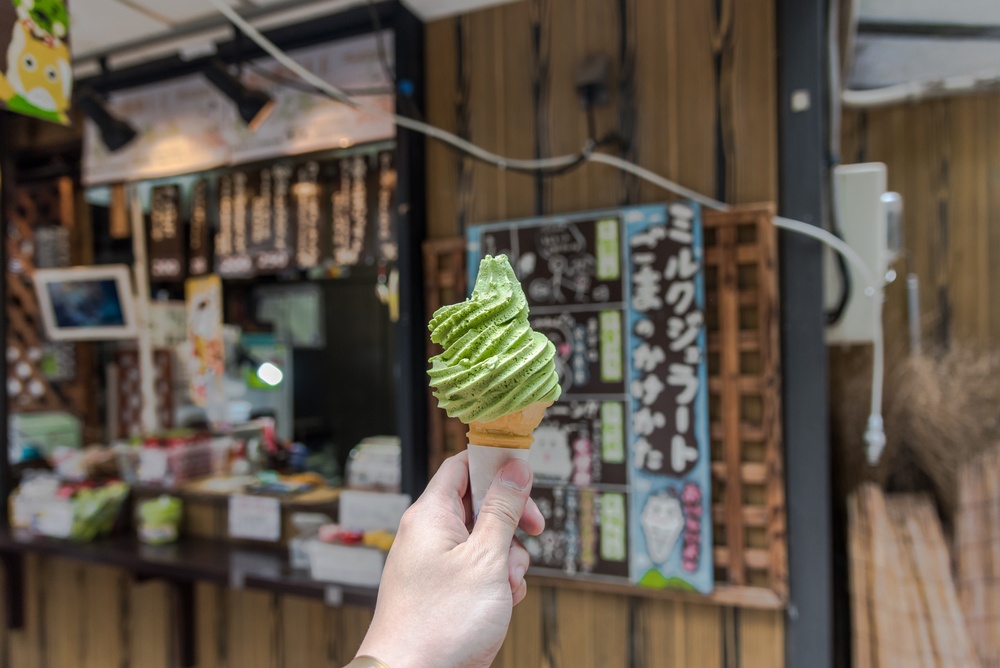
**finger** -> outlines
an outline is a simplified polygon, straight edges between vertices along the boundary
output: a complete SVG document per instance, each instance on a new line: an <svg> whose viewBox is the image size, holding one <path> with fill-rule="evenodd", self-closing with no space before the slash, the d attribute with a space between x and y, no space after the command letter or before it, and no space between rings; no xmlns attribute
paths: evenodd
<svg viewBox="0 0 1000 668"><path fill-rule="evenodd" d="M518 459L512 459L502 467L490 486L478 515L471 539L479 543L481 547L489 553L500 554L506 553L519 523L529 496L532 479L532 473L527 463Z"/></svg>
<svg viewBox="0 0 1000 668"><path fill-rule="evenodd" d="M522 580L520 585L518 589L512 594L512 605L515 606L519 604L526 597L527 589L527 585L526 581Z"/></svg>
<svg viewBox="0 0 1000 668"><path fill-rule="evenodd" d="M508 556L508 577L512 594L515 593L520 586L524 581L524 576L530 563L530 556L519 540L515 537L512 541Z"/></svg>
<svg viewBox="0 0 1000 668"><path fill-rule="evenodd" d="M540 535L544 531L545 525L545 519L534 500L529 498L519 524L520 529L529 535L536 536Z"/></svg>
<svg viewBox="0 0 1000 668"><path fill-rule="evenodd" d="M462 499L469 490L468 458L467 453L463 451L445 460L428 483L421 497L432 497L455 505L460 512L462 506Z"/></svg>

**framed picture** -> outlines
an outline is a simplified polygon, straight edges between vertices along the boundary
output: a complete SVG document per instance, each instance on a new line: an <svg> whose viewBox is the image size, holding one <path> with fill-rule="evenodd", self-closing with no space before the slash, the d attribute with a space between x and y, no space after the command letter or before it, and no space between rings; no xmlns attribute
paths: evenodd
<svg viewBox="0 0 1000 668"><path fill-rule="evenodd" d="M126 265L105 265L101 266L36 270L33 278L47 338L52 341L111 340L136 338L138 333L136 321L130 270Z"/></svg>

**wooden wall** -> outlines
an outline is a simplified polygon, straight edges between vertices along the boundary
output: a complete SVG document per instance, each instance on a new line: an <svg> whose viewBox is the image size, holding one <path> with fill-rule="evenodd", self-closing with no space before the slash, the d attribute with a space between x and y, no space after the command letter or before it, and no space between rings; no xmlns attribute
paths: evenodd
<svg viewBox="0 0 1000 668"><path fill-rule="evenodd" d="M897 374L910 352L907 322L906 274L913 273L919 278L921 335L924 352L933 355L955 349L967 355L1000 350L1000 303L994 298L1000 288L1000 93L991 93L948 98L865 111L848 111L843 120L841 163L884 162L888 169L888 187L902 194L904 205L904 255L895 265L899 278L887 287L884 315L887 379L883 407L891 411L898 386ZM836 498L843 502L851 488L864 479L882 481L902 469L908 485L913 475L907 455L897 460L892 433L883 465L875 470L865 465L861 437L868 414L870 347L830 348L832 439L838 469Z"/></svg>
<svg viewBox="0 0 1000 668"><path fill-rule="evenodd" d="M994 298L1000 289L1000 93L965 96L845 115L842 155L844 163L878 161L887 163L889 188L903 194L906 255L901 266L902 272L915 272L919 278L922 332L925 346L947 348L958 345L982 349L993 349L1000 340L1000 303ZM887 295L886 324L888 358L894 361L907 352L905 290L898 280Z"/></svg>
<svg viewBox="0 0 1000 668"><path fill-rule="evenodd" d="M588 135L587 120L574 91L575 70L585 56L604 53L611 58L613 77L612 103L596 112L596 134L617 133L632 137L631 159L686 186L736 204L777 199L777 132L774 0L527 0L427 26L428 119L493 151L518 158L578 152ZM685 666L761 668L783 665L783 620L781 612L737 610L682 602L639 600L615 595L542 588L519 608L498 666ZM596 164L538 183L533 175L508 173L465 158L432 141L428 151L428 216L431 237L459 235L467 225L516 217L669 199L668 194ZM622 45L621 7L627 16Z"/></svg>
<svg viewBox="0 0 1000 668"><path fill-rule="evenodd" d="M587 117L579 110L573 86L575 70L584 55L609 54L616 83L610 105L596 112L597 135L614 132L631 137L631 158L698 191L735 203L776 200L777 182L775 23L773 0L526 0L427 25L428 120L516 158L578 151L587 136ZM515 612L510 634L495 664L502 667L619 667L780 668L783 664L784 629L782 612L732 609L683 601L644 599L561 588L535 587ZM157 581L135 582L122 572L58 559L31 558L27 566L27 627L14 633L0 632L0 668L116 667L171 668L177 664L170 590ZM198 667L309 667L342 665L352 656L367 626L370 611L353 608L332 609L314 601L200 584L196 590ZM427 157L430 236L452 237L469 224L519 216L667 199L667 194L597 165L539 183L530 175L511 174L470 162L432 141ZM621 11L630 19L622 32Z"/></svg>

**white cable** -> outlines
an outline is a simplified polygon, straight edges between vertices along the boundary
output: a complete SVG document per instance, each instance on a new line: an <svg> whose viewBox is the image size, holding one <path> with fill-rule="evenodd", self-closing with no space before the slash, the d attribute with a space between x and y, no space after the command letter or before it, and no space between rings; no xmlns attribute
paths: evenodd
<svg viewBox="0 0 1000 668"><path fill-rule="evenodd" d="M504 157L486 150L454 134L423 122L384 110L353 98L308 70L281 50L222 0L208 0L212 5L242 32L278 62L308 83L334 99L352 107L377 115L390 118L399 126L421 133L456 147L502 169L510 168L532 170L541 170L565 167L579 161L579 155L567 155L541 159L516 159Z"/></svg>
<svg viewBox="0 0 1000 668"><path fill-rule="evenodd" d="M580 155L568 155L536 160L511 159L495 154L440 128L360 102L307 70L275 45L221 0L208 0L212 5L241 31L278 62L307 82L334 99L355 108L391 118L398 125L452 145L500 168L535 169L548 169L564 167L576 163ZM773 222L778 227L811 237L829 246L841 254L856 267L868 286L866 292L873 302L876 330L873 345L873 369L872 408L866 435L869 460L873 463L877 462L885 442L881 413L884 360L881 319L883 294L881 281L876 281L870 269L858 253L841 239L821 228L788 218L776 217ZM602 153L589 152L589 143L583 152L587 161L607 165L632 174L666 190L700 203L708 208L725 211L732 209L729 205L682 186L634 163Z"/></svg>
<svg viewBox="0 0 1000 668"><path fill-rule="evenodd" d="M659 187L697 202L708 208L724 211L728 211L732 208L725 203L706 196L678 184L636 164L611 155L595 152L587 155L587 161L608 165L637 176L642 179Z"/></svg>
<svg viewBox="0 0 1000 668"><path fill-rule="evenodd" d="M874 466L879 460L886 441L881 411L884 379L884 344L882 328L882 307L884 299L883 285L884 281L877 280L866 263L856 251L840 238L821 228L788 218L774 217L774 223L777 227L798 233L815 239L829 246L839 253L855 267L866 284L865 294L871 299L874 319L871 405L869 419L865 437L869 462Z"/></svg>

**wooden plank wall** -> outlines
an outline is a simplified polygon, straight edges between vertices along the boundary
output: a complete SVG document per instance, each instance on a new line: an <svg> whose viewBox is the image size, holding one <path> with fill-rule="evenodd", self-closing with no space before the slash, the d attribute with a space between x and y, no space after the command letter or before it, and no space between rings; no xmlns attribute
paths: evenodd
<svg viewBox="0 0 1000 668"><path fill-rule="evenodd" d="M994 299L1000 284L1000 93L989 93L845 114L841 160L845 163L879 161L887 163L889 188L903 194L906 254L901 272L915 272L920 280L921 324L925 348L971 347L977 349L994 349L1000 339L1000 305ZM907 353L905 286L898 280L887 295L886 310L887 359L896 360Z"/></svg>
<svg viewBox="0 0 1000 668"><path fill-rule="evenodd" d="M526 0L430 24L427 28L428 119L498 153L520 158L577 152L588 136L586 115L580 109L574 88L575 70L585 56L602 53L610 57L614 81L610 104L595 113L596 134L632 134L632 160L692 188L736 204L777 199L776 76L773 0L724 0L718 3L675 0ZM615 595L541 588L515 614L511 631L497 666L715 666L768 667L783 665L783 620L780 612L736 610L689 603L630 599ZM428 223L432 238L459 235L467 225L510 218L668 199L668 194L602 166L591 166L537 183L534 176L505 172L464 158L434 141L428 147Z"/></svg>
<svg viewBox="0 0 1000 668"><path fill-rule="evenodd" d="M683 184L734 203L776 200L777 186L775 23L773 0L526 0L427 25L428 120L463 134L486 147L517 157L576 152L587 137L587 122L577 103L573 85L575 69L584 56L598 52L610 56L616 81L631 70L633 86L614 87L611 104L596 111L597 133L632 134L632 159ZM782 612L741 610L680 601L639 599L588 591L535 587L515 612L509 636L495 664L499 667L621 667L780 668L783 664L784 629ZM61 666L171 668L177 665L172 593L157 581L135 582L122 572L56 559L29 558L26 568L27 624L22 631L0 633L0 668L57 668ZM199 584L195 592L197 665L201 668L342 666L353 655L371 618L368 609L324 607L320 602ZM462 159L433 141L427 158L430 236L453 237L467 224L544 212L572 211L631 202L663 201L666 194L597 165L537 184L534 176L506 173ZM620 14L631 18L622 32Z"/></svg>
<svg viewBox="0 0 1000 668"><path fill-rule="evenodd" d="M994 298L1000 288L1000 92L947 98L864 111L845 112L841 145L841 163L884 162L888 168L888 187L902 194L904 205L904 244L906 251L895 267L899 278L887 287L884 311L887 381L884 404L887 409L894 404L895 373L910 353L907 324L906 274L913 273L919 278L921 334L924 352L934 354L955 349L966 353L995 352L1000 341L1000 306ZM861 439L868 413L870 349L862 346L830 348L832 441L838 468L836 498L843 501L854 486L866 479L884 482L889 463L875 470L865 464Z"/></svg>

